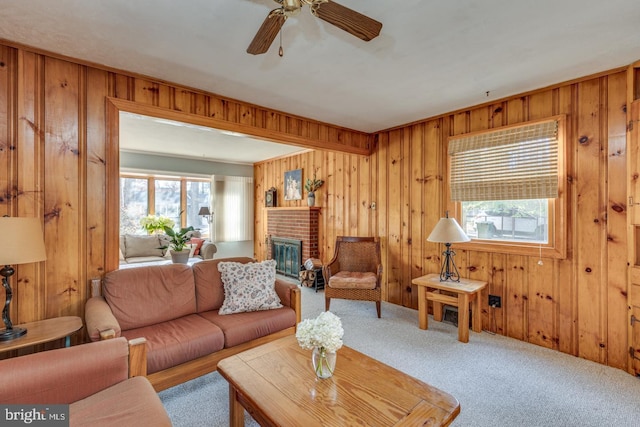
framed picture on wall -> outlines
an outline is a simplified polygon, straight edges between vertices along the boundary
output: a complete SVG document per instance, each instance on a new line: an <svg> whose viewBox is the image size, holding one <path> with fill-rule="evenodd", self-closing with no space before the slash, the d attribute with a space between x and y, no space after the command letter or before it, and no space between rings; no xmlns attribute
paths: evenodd
<svg viewBox="0 0 640 427"><path fill-rule="evenodd" d="M284 177L284 200L302 200L302 169L294 170L285 172Z"/></svg>

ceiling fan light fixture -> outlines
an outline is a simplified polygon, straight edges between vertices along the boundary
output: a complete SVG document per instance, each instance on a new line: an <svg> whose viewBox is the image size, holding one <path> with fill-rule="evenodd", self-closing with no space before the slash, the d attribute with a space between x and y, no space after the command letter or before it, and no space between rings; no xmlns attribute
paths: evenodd
<svg viewBox="0 0 640 427"><path fill-rule="evenodd" d="M329 3L329 0L302 0L302 2L308 5L312 14L313 15L317 17L317 11L320 6L325 3Z"/></svg>
<svg viewBox="0 0 640 427"><path fill-rule="evenodd" d="M378 36L382 27L382 23L351 9L329 0L273 0L282 6L270 11L247 49L247 53L255 55L266 53L288 17L298 15L303 5L307 5L314 16L367 42ZM283 55L282 48L278 54Z"/></svg>
<svg viewBox="0 0 640 427"><path fill-rule="evenodd" d="M301 0L283 0L282 5L282 9L285 16L290 17L297 15L300 11L302 7L302 5Z"/></svg>

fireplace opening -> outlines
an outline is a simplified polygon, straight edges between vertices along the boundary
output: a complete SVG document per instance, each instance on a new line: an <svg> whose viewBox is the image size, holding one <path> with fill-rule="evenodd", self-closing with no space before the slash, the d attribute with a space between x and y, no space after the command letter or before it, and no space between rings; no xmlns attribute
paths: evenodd
<svg viewBox="0 0 640 427"><path fill-rule="evenodd" d="M272 257L276 262L276 273L291 277L298 278L299 270L302 263L302 241L293 239L286 238L272 237L271 240L272 249L271 251Z"/></svg>

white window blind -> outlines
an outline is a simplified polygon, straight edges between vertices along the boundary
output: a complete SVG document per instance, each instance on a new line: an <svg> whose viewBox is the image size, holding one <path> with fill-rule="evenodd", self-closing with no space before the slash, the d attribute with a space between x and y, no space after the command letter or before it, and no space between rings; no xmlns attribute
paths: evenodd
<svg viewBox="0 0 640 427"><path fill-rule="evenodd" d="M451 138L449 144L451 200L456 201L470 201L536 199L554 198L558 197L558 120L552 120L500 130L479 133L474 135Z"/></svg>
<svg viewBox="0 0 640 427"><path fill-rule="evenodd" d="M214 213L213 220L215 223L215 241L226 242L253 240L253 227L254 223L253 204L253 177L214 176L212 180L213 182L213 201Z"/></svg>

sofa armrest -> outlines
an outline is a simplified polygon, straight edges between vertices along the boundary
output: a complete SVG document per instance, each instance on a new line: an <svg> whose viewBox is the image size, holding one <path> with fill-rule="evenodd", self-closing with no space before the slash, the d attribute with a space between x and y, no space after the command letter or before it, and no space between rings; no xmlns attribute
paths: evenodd
<svg viewBox="0 0 640 427"><path fill-rule="evenodd" d="M92 341L98 341L107 338L119 337L121 334L121 329L119 324L112 312L108 304L103 296L89 298L85 305L85 322L89 336Z"/></svg>
<svg viewBox="0 0 640 427"><path fill-rule="evenodd" d="M136 338L129 341L129 377L143 376L147 376L147 340L143 337Z"/></svg>
<svg viewBox="0 0 640 427"><path fill-rule="evenodd" d="M280 298L281 302L284 306L292 308L296 313L296 324L301 322L301 301L300 290L297 285L286 282L282 280L276 278L275 287L276 292Z"/></svg>
<svg viewBox="0 0 640 427"><path fill-rule="evenodd" d="M68 404L81 400L128 378L129 350L127 339L123 337L117 339L80 345L21 356L0 361L0 375L2 382L0 389L0 402L7 404Z"/></svg>
<svg viewBox="0 0 640 427"><path fill-rule="evenodd" d="M205 260L214 258L214 255L217 251L217 247L213 242L207 241L205 242L204 242L200 250L200 256Z"/></svg>

